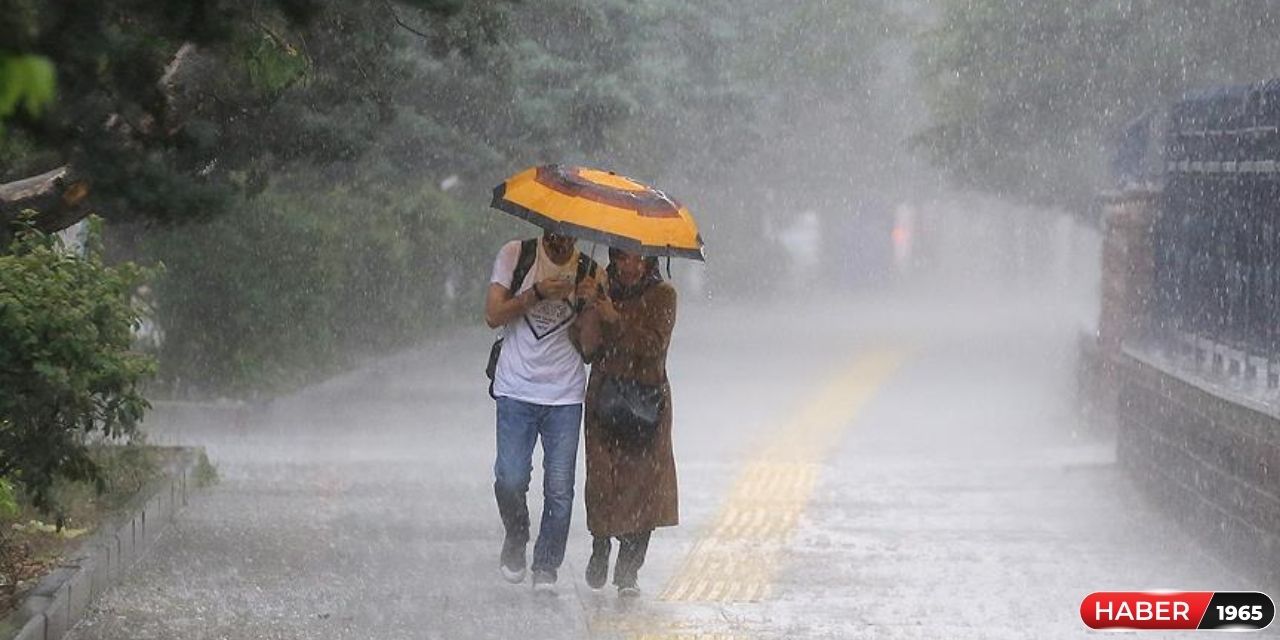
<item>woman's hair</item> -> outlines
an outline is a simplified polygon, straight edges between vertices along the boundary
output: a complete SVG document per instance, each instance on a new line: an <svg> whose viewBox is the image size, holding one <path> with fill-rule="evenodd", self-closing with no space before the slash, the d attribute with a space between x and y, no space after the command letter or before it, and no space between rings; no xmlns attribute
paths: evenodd
<svg viewBox="0 0 1280 640"><path fill-rule="evenodd" d="M658 258L655 256L644 256L643 259L645 263L646 273L657 271L658 267ZM624 250L613 247L609 247L608 252L609 258L611 262L615 261L625 253L629 253Z"/></svg>
<svg viewBox="0 0 1280 640"><path fill-rule="evenodd" d="M645 271L639 282L630 286L624 286L617 277L617 271L616 260L625 252L611 247L609 250L610 262L606 270L609 277L610 287L609 296L615 300L623 300L636 297L655 284L662 282L662 277L658 265L658 258L654 256L644 256Z"/></svg>

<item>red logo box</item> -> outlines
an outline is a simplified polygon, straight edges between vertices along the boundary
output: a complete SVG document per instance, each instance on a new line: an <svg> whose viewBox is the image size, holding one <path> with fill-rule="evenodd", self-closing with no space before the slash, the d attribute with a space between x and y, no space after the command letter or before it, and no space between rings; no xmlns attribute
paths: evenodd
<svg viewBox="0 0 1280 640"><path fill-rule="evenodd" d="M1151 591L1147 592L1094 592L1082 601L1080 609L1081 618L1087 626L1093 629L1176 630L1182 629L1191 630L1197 629L1213 597L1214 592L1180 592Z"/></svg>

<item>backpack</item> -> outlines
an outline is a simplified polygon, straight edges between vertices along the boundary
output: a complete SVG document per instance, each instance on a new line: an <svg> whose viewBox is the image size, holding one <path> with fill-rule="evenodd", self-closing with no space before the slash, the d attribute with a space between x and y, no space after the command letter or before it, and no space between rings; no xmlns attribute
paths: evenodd
<svg viewBox="0 0 1280 640"><path fill-rule="evenodd" d="M537 254L538 238L531 238L521 242L520 250L508 289L513 292L522 284L532 266ZM492 344L485 372L490 382L488 390L490 397L496 399L493 391L497 364L501 351L503 339L500 335ZM575 284L582 282L588 275L594 276L597 272L597 266L591 258L579 252ZM580 305L575 311L581 311Z"/></svg>

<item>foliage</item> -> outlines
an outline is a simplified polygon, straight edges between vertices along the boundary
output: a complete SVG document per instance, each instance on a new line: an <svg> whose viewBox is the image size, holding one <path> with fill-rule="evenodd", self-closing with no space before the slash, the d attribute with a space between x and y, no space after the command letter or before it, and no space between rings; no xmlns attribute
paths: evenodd
<svg viewBox="0 0 1280 640"><path fill-rule="evenodd" d="M0 54L0 124L19 110L31 117L39 117L43 110L53 99L55 91L55 71L49 60L41 56ZM3 135L4 129L0 125L0 135Z"/></svg>
<svg viewBox="0 0 1280 640"><path fill-rule="evenodd" d="M399 342L444 319L435 301L449 272L444 256L484 236L475 230L426 255L423 224L450 218L452 204L422 182L421 168L396 173L394 191L373 192L369 178L340 182L370 168L361 158L374 145L403 136L410 103L394 101L393 90L408 83L412 61L402 54L456 58L477 45L494 45L502 0L437 0L341 2L334 0L278 0L260 3L186 1L151 3L122 0L94 3L0 0L0 37L5 49L49 60L58 70L59 98L41 118L26 112L14 114L10 135L0 140L0 181L21 178L67 162L92 186L92 206L114 225L124 257L166 260L173 268L159 302L169 340L161 356L169 381L203 379L216 390L259 391L318 375L376 343ZM429 149L437 140L418 136L411 141ZM277 185L299 175L307 187ZM424 37L409 33L410 25L433 31Z"/></svg>
<svg viewBox="0 0 1280 640"><path fill-rule="evenodd" d="M1193 0L1128 0L1110 3L1085 0L1042 2L1027 0L945 0L937 25L921 34L917 66L921 72L935 125L917 134L915 144L965 184L1044 203L1083 208L1101 185L1105 138L1123 123L1194 88L1267 79L1280 73L1280 40L1274 39L1280 16L1274 4L1240 0L1206 3Z"/></svg>
<svg viewBox="0 0 1280 640"><path fill-rule="evenodd" d="M0 477L0 519L10 519L16 516L19 512L16 489L11 481Z"/></svg>
<svg viewBox="0 0 1280 640"><path fill-rule="evenodd" d="M146 485L161 474L160 455L156 449L145 444L140 432L129 441L121 444L97 442L87 446L87 455L97 468L97 477L89 481L58 478L50 488L48 504L40 508L26 507L27 517L37 516L40 511L54 514L54 526L60 529L67 527L83 531L92 527L102 514L117 511L136 498Z"/></svg>
<svg viewBox="0 0 1280 640"><path fill-rule="evenodd" d="M398 346L448 321L459 299L446 295L446 286L469 287L475 284L459 277L468 266L458 255L480 255L468 245L477 233L462 224L461 208L433 187L366 178L322 186L302 177L289 188L275 187L243 208L206 223L163 230L149 237L147 254L164 262L167 270L157 283L157 317L167 336L161 356L162 379L176 392L185 393L195 387L242 395L275 391L309 381L362 354Z"/></svg>
<svg viewBox="0 0 1280 640"><path fill-rule="evenodd" d="M664 185L677 176L699 185L727 177L749 157L794 136L797 112L812 111L814 97L828 99L846 111L864 96L864 84L875 68L874 53L886 35L887 11L875 0L844 3L705 0L691 3L662 0L550 0L538 3L470 5L453 17L433 23L441 40L456 32L475 33L483 23L486 38L473 38L464 55L432 56L434 40L407 39L398 60L408 60L407 79L388 96L400 108L376 148L406 165L440 178L455 172L486 187L507 173L538 162L563 161L603 166Z"/></svg>
<svg viewBox="0 0 1280 640"><path fill-rule="evenodd" d="M184 221L206 219L227 209L236 193L255 193L280 163L302 158L322 162L355 154L386 112L385 88L402 79L389 61L396 8L387 0L269 0L265 2L178 0L163 3L125 0L103 2L0 0L0 62L27 61L19 69L41 68L42 74L23 73L31 105L44 105L53 69L57 71L58 97L43 114L19 113L7 124L24 132L33 152L0 159L0 180L18 179L46 171L50 155L60 164L70 164L92 189L94 209L110 220ZM454 15L465 3L461 0L416 0L399 4L399 11L430 16ZM0 82L0 108L12 82Z"/></svg>
<svg viewBox="0 0 1280 640"><path fill-rule="evenodd" d="M59 97L44 119L17 118L11 135L0 141L0 181L69 162L92 182L92 204L112 223L121 256L165 263L167 271L155 288L157 312L166 340L159 355L162 381L175 392L266 393L313 379L365 353L400 346L473 309L501 235L531 232L482 209L491 186L507 174L535 163L561 161L608 167L661 185L681 195L720 190L735 199L691 201L705 226L731 216L742 237L720 237L747 266L768 251L749 217L773 208L764 192L785 182L803 194L844 177L853 142L826 121L854 122L889 22L881 0L774 2L763 0L551 0L535 3L501 0L169 2L159 4L120 0L83 7L69 1L0 0L0 40L52 61L59 73ZM798 151L815 159L803 168L782 160ZM455 175L462 184L445 194L434 186Z"/></svg>
<svg viewBox="0 0 1280 640"><path fill-rule="evenodd" d="M139 433L129 442L122 445L111 445L97 444L90 447L90 455L99 468L106 490L105 496L112 499L105 506L110 509L118 508L141 492L147 484L160 475L161 471L160 460L155 448L147 445Z"/></svg>
<svg viewBox="0 0 1280 640"><path fill-rule="evenodd" d="M662 185L681 195L717 190L741 194L747 205L701 198L697 212L704 224L714 224L718 214L739 217L761 213L762 190L789 182L800 192L844 176L852 145L831 144L833 128L820 123L835 114L845 123L865 100L864 86L877 67L870 61L888 31L888 12L873 0L841 4L646 0L550 0L539 3L467 2L445 17L397 14L421 33L392 28L383 14L328 7L305 32L277 31L278 40L304 43L310 67L259 113L278 125L246 128L232 148L266 145L280 161L262 171L239 174L262 195L206 225L149 232L148 254L164 261L169 271L157 291L168 342L161 357L163 378L181 394L202 383L220 393L247 394L291 387L351 361L354 356L411 341L473 309L503 228L513 235L532 231L482 209L494 182L531 164L556 161L602 166ZM750 268L750 260L768 255L768 242L747 219L723 227L745 230L743 237L716 237L743 259L733 264L727 251L718 258L726 268ZM781 160L799 148L821 160L801 169ZM463 184L445 197L431 186L455 174ZM372 96L370 102L344 102L342 91ZM737 172L770 175L770 179L738 181ZM244 84L228 76L224 97ZM830 105L819 113L811 97ZM351 31L337 40L339 23ZM443 296L446 281L456 297Z"/></svg>
<svg viewBox="0 0 1280 640"><path fill-rule="evenodd" d="M132 291L151 274L131 264L104 266L96 240L98 221L93 220L87 252L83 257L59 248L57 238L28 228L19 231L7 255L0 255L0 476L16 481L40 508L48 506L49 491L57 479L98 480L98 466L88 454L85 442L92 438L128 438L148 406L138 387L154 371L153 361L131 351L132 328L137 316L131 304Z"/></svg>

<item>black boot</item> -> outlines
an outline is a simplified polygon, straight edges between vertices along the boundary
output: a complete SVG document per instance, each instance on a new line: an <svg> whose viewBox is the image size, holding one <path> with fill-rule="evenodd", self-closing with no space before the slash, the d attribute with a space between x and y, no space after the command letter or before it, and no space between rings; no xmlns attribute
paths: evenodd
<svg viewBox="0 0 1280 640"><path fill-rule="evenodd" d="M592 554L587 565L585 574L587 585L593 589L601 589L607 580L609 558L611 551L611 539L606 536L593 537Z"/></svg>
<svg viewBox="0 0 1280 640"><path fill-rule="evenodd" d="M637 583L638 571L644 563L651 532L650 530L618 537L620 541L618 558L614 571L614 583L617 587L619 595L623 597L636 597L640 593Z"/></svg>

